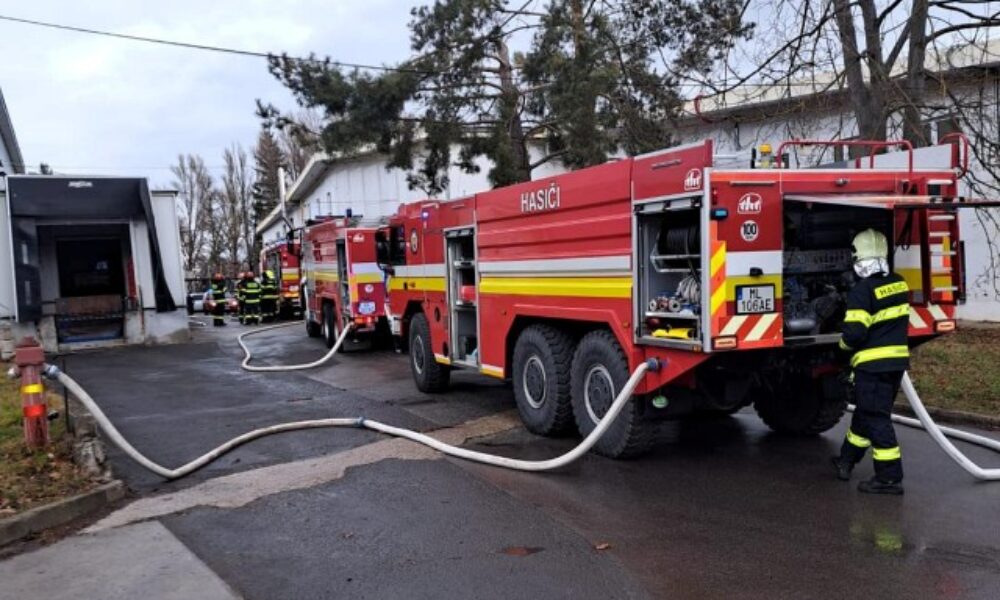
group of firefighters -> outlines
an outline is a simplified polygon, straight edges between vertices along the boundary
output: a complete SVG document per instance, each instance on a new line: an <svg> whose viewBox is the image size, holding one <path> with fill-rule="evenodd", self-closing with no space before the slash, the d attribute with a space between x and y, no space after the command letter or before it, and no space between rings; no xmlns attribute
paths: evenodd
<svg viewBox="0 0 1000 600"><path fill-rule="evenodd" d="M259 324L265 320L274 320L278 313L279 286L273 270L265 270L259 282L252 271L242 272L235 286L235 294L238 304L238 317L241 324ZM215 302L212 312L213 325L217 327L226 325L226 313L227 309L226 296L228 284L222 273L216 273L212 279L210 291Z"/></svg>

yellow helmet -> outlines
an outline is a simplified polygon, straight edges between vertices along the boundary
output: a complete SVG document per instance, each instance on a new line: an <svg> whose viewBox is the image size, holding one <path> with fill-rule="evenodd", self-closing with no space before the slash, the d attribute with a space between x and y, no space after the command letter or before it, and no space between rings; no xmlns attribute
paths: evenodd
<svg viewBox="0 0 1000 600"><path fill-rule="evenodd" d="M888 255L888 244L885 236L881 233L873 229L867 229L857 234L852 241L852 257L855 262L861 260L878 258L887 259Z"/></svg>

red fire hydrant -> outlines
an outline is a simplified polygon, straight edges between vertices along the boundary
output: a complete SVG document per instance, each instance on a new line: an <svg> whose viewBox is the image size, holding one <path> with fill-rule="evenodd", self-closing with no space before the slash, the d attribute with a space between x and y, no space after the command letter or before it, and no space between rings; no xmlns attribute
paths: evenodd
<svg viewBox="0 0 1000 600"><path fill-rule="evenodd" d="M49 440L48 417L48 409L41 377L44 364L44 351L38 342L32 337L26 337L15 347L15 364L21 376L21 392L25 441L28 447L34 449L41 448L47 445Z"/></svg>

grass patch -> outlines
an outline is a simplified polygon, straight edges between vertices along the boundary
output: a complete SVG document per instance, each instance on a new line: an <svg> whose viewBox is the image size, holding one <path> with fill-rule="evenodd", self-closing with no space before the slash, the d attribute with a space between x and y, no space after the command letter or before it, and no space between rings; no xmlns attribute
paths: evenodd
<svg viewBox="0 0 1000 600"><path fill-rule="evenodd" d="M19 381L2 377L0 381L0 518L20 512L26 509L81 493L98 485L79 471L72 462L72 437L65 432L65 423L62 418L50 424L50 444L46 448L31 452L24 446ZM49 406L62 410L61 398L50 395ZM8 364L0 363L0 367L4 372L9 368Z"/></svg>
<svg viewBox="0 0 1000 600"><path fill-rule="evenodd" d="M921 346L914 351L910 372L917 390L925 404L940 408L1000 417L1000 327L978 326L960 326L959 330L952 334L944 335Z"/></svg>

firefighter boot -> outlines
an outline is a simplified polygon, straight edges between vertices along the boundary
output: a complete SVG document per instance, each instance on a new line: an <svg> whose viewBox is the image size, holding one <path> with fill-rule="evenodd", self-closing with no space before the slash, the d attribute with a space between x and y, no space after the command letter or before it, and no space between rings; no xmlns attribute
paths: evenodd
<svg viewBox="0 0 1000 600"><path fill-rule="evenodd" d="M835 469L837 478L842 481L846 481L850 480L855 463L842 460L840 456L831 457L831 462Z"/></svg>
<svg viewBox="0 0 1000 600"><path fill-rule="evenodd" d="M873 476L870 480L859 482L858 490L863 493L875 494L898 495L903 495L904 490L900 481L883 481Z"/></svg>

